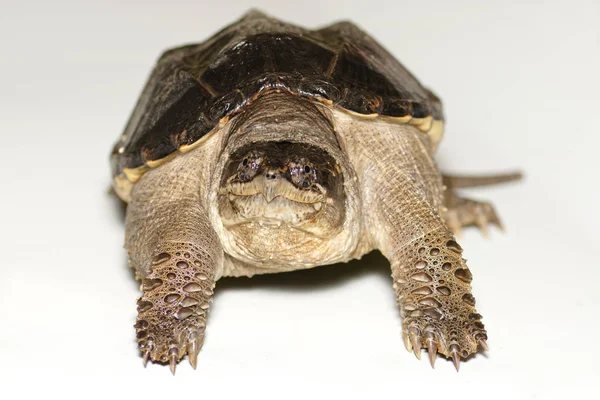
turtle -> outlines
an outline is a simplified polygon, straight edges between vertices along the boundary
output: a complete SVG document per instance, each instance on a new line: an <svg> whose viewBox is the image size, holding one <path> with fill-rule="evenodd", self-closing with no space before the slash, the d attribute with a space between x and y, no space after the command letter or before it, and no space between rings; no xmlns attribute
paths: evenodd
<svg viewBox="0 0 600 400"><path fill-rule="evenodd" d="M340 22L312 31L252 10L202 43L186 45L168 50L161 55L110 158L114 191L127 205L125 219L125 247L143 293L137 302L136 336L144 367L148 361L169 365L174 375L178 362L187 355L194 369L204 340L208 313L217 281L222 278L291 271L355 260L376 249L390 262L393 285L402 317L402 336L407 349L420 358L422 348L427 350L432 367L438 353L452 360L456 365L487 346L487 334L470 289L472 277L456 238L462 226L477 225L483 229L489 224L501 224L492 204L459 197L454 189L518 179L514 174L483 177L442 176L433 158L445 128L441 101L376 41L351 22Z"/></svg>

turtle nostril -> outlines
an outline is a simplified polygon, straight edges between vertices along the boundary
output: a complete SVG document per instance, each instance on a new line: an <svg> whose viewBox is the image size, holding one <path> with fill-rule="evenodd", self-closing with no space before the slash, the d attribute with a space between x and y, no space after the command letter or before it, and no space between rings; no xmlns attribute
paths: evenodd
<svg viewBox="0 0 600 400"><path fill-rule="evenodd" d="M267 173L266 174L266 179L271 180L273 180L277 178L276 174L274 173L269 172Z"/></svg>

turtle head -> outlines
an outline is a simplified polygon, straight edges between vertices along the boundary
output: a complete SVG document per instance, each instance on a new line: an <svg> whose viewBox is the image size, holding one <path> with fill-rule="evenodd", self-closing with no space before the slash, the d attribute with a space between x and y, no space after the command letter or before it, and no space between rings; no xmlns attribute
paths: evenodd
<svg viewBox="0 0 600 400"><path fill-rule="evenodd" d="M219 193L220 213L225 226L230 227L241 224L256 224L260 227L271 229L292 228L321 237L327 237L334 233L342 224L344 213L345 199L341 169L336 160L323 149L313 145L283 141L273 141L261 143L250 143L238 149L230 156L223 172Z"/></svg>

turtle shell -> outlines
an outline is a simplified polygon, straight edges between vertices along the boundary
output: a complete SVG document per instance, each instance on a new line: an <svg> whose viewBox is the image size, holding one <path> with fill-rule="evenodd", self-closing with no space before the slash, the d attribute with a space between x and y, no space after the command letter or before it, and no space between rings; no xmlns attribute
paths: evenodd
<svg viewBox="0 0 600 400"><path fill-rule="evenodd" d="M161 56L148 81L119 142L115 145L111 159L113 177L135 182L144 171L159 164L179 151L184 151L204 137L225 118L241 112L247 104L266 92L273 90L285 91L329 104L363 116L382 116L413 124L432 136L434 144L440 139L443 125L442 107L438 98L423 86L391 55L373 39L350 22L343 22L312 31L279 21L256 11L251 11L201 44L194 44L168 50Z"/></svg>

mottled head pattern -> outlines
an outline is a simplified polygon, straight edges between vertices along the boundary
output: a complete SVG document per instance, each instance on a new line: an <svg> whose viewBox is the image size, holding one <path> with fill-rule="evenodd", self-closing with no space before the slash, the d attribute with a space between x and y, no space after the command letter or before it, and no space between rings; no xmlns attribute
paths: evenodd
<svg viewBox="0 0 600 400"><path fill-rule="evenodd" d="M220 212L225 227L231 227L242 224L256 224L274 229L285 228L293 228L320 237L327 237L340 226L344 218L345 198L341 169L336 160L323 149L312 145L282 141L251 143L238 149L231 155L222 175L220 193Z"/></svg>

